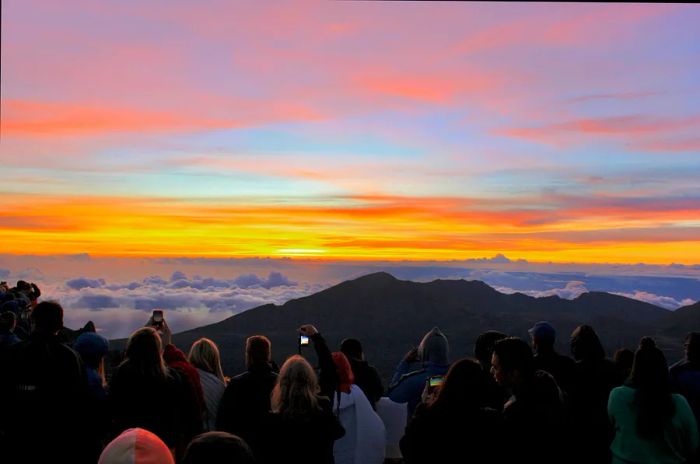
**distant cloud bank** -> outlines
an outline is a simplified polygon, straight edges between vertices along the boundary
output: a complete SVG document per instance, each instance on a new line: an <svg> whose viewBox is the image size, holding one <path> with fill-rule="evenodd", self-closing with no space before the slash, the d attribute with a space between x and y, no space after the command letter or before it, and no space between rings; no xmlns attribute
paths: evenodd
<svg viewBox="0 0 700 464"><path fill-rule="evenodd" d="M19 278L35 282L42 288L42 298L58 300L65 308L65 324L70 327L79 327L92 319L105 335L111 338L124 337L146 321L153 309L164 309L169 324L176 332L216 322L256 306L270 303L280 305L290 300L312 294L337 283L374 272L385 271L400 279L424 282L440 279L481 280L504 294L518 292L535 297L556 296L567 299L573 299L588 291L604 291L643 301L673 310L700 300L700 267L680 265L659 266L640 263L631 265L594 264L590 265L539 263L515 260L500 254L492 257L457 261L393 262L346 262L248 258L244 259L168 258L98 258L85 255L49 257L0 255L0 275L13 286Z"/></svg>

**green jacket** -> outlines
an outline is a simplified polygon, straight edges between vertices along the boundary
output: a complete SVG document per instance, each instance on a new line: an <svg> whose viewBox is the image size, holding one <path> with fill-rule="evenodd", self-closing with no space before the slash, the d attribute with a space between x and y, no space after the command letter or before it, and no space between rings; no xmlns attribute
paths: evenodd
<svg viewBox="0 0 700 464"><path fill-rule="evenodd" d="M611 449L613 457L612 464L619 464L628 463L679 464L686 463L689 458L695 454L699 441L697 423L686 399L677 393L672 395L675 406L675 413L666 427L662 438L652 441L641 439L636 432L636 424L637 412L634 405L635 389L628 386L620 386L611 391L608 402L608 415L615 431L615 437L611 445Z"/></svg>

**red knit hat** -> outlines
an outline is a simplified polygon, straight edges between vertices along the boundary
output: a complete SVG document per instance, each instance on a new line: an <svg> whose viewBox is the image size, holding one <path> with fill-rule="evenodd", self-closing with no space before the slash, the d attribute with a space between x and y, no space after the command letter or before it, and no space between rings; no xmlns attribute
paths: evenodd
<svg viewBox="0 0 700 464"><path fill-rule="evenodd" d="M351 386L354 382L354 375L350 364L346 356L341 352L333 352L332 355L339 381L338 390L349 394L351 390Z"/></svg>
<svg viewBox="0 0 700 464"><path fill-rule="evenodd" d="M170 450L158 436L144 429L138 428L133 428L125 431L107 445L100 456L98 464L175 464L173 456Z"/></svg>

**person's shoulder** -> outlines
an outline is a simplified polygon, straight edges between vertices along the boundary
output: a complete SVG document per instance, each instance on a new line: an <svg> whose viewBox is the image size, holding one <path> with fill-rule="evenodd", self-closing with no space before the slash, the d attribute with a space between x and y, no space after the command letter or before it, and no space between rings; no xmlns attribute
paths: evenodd
<svg viewBox="0 0 700 464"><path fill-rule="evenodd" d="M672 398L676 406L676 409L679 410L685 411L692 412L692 411L688 402L686 398L681 394L676 393L672 393Z"/></svg>
<svg viewBox="0 0 700 464"><path fill-rule="evenodd" d="M622 385L612 389L609 396L609 400L612 402L614 400L625 399L635 395L635 389L627 385Z"/></svg>
<svg viewBox="0 0 700 464"><path fill-rule="evenodd" d="M428 369L424 367L424 368L417 369L409 372L401 376L398 381L397 385L402 383L406 381L414 381L419 380L423 377L428 376Z"/></svg>
<svg viewBox="0 0 700 464"><path fill-rule="evenodd" d="M694 370L694 368L691 363L684 359L677 362L670 366L669 370L670 376L675 376L679 375L685 371Z"/></svg>

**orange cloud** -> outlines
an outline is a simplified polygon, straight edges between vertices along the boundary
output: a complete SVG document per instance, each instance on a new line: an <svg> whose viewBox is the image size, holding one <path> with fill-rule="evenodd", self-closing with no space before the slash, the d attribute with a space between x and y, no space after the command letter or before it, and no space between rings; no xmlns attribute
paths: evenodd
<svg viewBox="0 0 700 464"><path fill-rule="evenodd" d="M0 253L15 253L19 250L39 254L68 253L89 253L95 255L177 256L298 256L298 250L311 250L324 259L463 259L497 252L510 253L526 259L593 261L602 257L608 261L631 261L692 263L700 261L700 245L687 225L679 234L663 234L664 227L695 221L700 217L700 209L689 203L642 204L599 204L588 207L572 199L556 208L535 211L509 206L507 198L488 204L476 199L374 196L328 199L334 205L304 204L299 200L282 204L266 199L222 199L206 203L163 198L95 197L22 195L6 195L6 218L0 222L0 231L4 238L0 245ZM613 232L627 229L631 232Z"/></svg>
<svg viewBox="0 0 700 464"><path fill-rule="evenodd" d="M306 121L322 119L321 115L310 108L298 104L272 103L260 107L251 102L237 102L240 116L225 118L201 117L191 114L186 115L176 111L154 111L75 104L19 100L5 100L3 104L3 114L1 129L4 135L27 136L87 135L114 132L163 132L220 129L254 126L267 123L285 121ZM228 102L233 107L235 102Z"/></svg>
<svg viewBox="0 0 700 464"><path fill-rule="evenodd" d="M640 115L596 118L588 118L535 127L501 129L494 132L497 134L526 139L538 142L548 143L560 141L562 137L577 135L630 136L637 136L698 127L700 130L700 116L681 117L673 118L651 117Z"/></svg>

